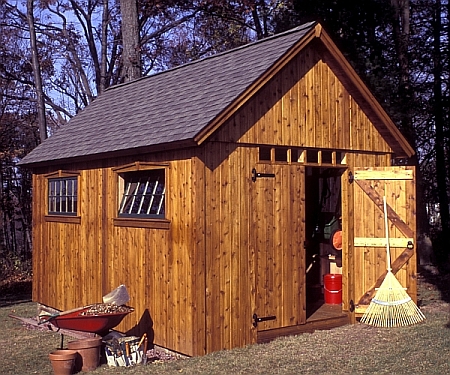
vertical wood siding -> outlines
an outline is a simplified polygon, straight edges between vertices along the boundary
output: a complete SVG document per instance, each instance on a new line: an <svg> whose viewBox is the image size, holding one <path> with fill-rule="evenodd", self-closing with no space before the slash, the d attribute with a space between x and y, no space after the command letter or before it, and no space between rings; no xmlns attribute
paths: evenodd
<svg viewBox="0 0 450 375"><path fill-rule="evenodd" d="M121 284L125 284L131 297L129 303L136 311L127 316L117 328L124 331L132 329L131 333L140 334L147 330L154 338L154 343L186 354L200 355L205 353L204 332L204 276L203 201L201 184L203 180L201 173L192 178L193 163L198 165L198 159L191 157L171 162L167 172L167 208L170 230L114 226L113 222L118 206L117 175L110 167L90 169L86 166L66 166L74 170L78 167L81 172L79 183L80 224L51 222L45 220L45 190L46 179L43 174L34 174L35 193L33 210L35 230L34 274L33 297L35 301L63 310L102 301L102 296ZM132 160L124 159L110 164L125 165ZM174 158L174 156L160 155L155 161ZM191 189L193 185L198 187L194 195ZM106 180L107 186L101 186Z"/></svg>
<svg viewBox="0 0 450 375"><path fill-rule="evenodd" d="M274 77L245 105L237 113L233 118L214 135L213 139L219 141L290 146L359 151L390 153L391 150L364 112L330 68L315 49L308 47L304 52L296 57L279 73Z"/></svg>
<svg viewBox="0 0 450 375"><path fill-rule="evenodd" d="M250 196L251 183L249 166L254 158L255 150L244 148L238 148L232 152L231 145L222 143L211 143L205 149L206 160L205 179L206 253L206 300L207 352L244 345L254 341L254 335L251 323L252 307L254 296L254 251L251 247L249 234L251 230L249 195ZM222 159L228 155L227 160Z"/></svg>

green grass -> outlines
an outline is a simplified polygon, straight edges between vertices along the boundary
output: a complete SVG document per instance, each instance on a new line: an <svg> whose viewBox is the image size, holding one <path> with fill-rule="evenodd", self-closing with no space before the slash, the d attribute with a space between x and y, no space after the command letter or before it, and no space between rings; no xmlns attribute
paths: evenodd
<svg viewBox="0 0 450 375"><path fill-rule="evenodd" d="M218 352L205 356L137 366L132 368L114 368L103 364L90 374L261 374L450 374L450 350L449 305L438 298L439 292L429 284L425 284L420 295L427 299L421 301L423 311L427 318L425 322L414 326L390 329L376 328L360 324L347 326L327 331L320 331L310 334L281 338L267 344L253 345L243 348ZM9 317L10 314L26 317L36 316L36 303L18 301L11 304L0 297L0 374L26 375L31 374L52 374L51 365L47 354L60 346L60 334L27 328L18 321ZM71 339L66 337L65 343Z"/></svg>
<svg viewBox="0 0 450 375"><path fill-rule="evenodd" d="M230 374L412 374L441 374L450 373L450 330L448 326L448 305L441 304L423 307L427 318L425 322L415 326L391 329L379 329L358 324L325 331L278 339L268 344L254 345L239 349L218 352L202 357L183 359L162 363L153 363L132 368L113 368L103 365L91 373L96 374ZM60 346L60 335L35 329L27 329L19 321L9 318L9 314L28 317L34 316L36 307L34 303L26 302L0 308L0 324L2 335L0 339L0 374L53 374L47 354Z"/></svg>

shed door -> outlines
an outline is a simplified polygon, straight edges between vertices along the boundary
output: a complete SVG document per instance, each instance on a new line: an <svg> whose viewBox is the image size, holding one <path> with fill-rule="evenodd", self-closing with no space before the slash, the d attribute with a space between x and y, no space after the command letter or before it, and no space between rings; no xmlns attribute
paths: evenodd
<svg viewBox="0 0 450 375"><path fill-rule="evenodd" d="M304 212L302 207L304 168L298 165L276 165L260 164L256 168L262 175L253 182L252 197L252 217L251 227L253 250L255 254L255 297L253 323L258 330L264 330L290 326L304 323L306 319L305 307L304 278Z"/></svg>
<svg viewBox="0 0 450 375"><path fill-rule="evenodd" d="M354 223L354 269L355 295L358 306L363 307L369 304L375 292L375 288L379 287L384 279L387 267L386 238L384 221L383 198L386 195L392 270L403 286L415 297L416 292L415 273L416 267L414 253L416 220L415 215L415 180L413 167L382 167L378 168L357 168L353 171L354 179Z"/></svg>

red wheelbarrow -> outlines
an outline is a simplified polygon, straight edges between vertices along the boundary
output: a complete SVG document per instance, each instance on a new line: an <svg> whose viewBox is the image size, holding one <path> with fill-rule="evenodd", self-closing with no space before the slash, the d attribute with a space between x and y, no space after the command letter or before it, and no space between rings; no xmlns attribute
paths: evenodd
<svg viewBox="0 0 450 375"><path fill-rule="evenodd" d="M118 325L122 321L125 316L134 311L133 307L121 306L117 311L111 312L96 311L98 305L91 305L84 307L66 311L49 316L39 322L39 324L50 322L58 328L63 329L80 331L94 333L102 335Z"/></svg>

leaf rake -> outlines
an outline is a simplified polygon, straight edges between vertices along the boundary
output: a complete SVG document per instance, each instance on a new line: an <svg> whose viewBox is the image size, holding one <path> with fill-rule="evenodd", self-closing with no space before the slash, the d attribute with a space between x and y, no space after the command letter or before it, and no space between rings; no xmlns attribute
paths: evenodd
<svg viewBox="0 0 450 375"><path fill-rule="evenodd" d="M375 294L360 321L360 322L377 327L398 327L412 325L420 322L426 319L424 315L411 298L392 272L391 265L387 210L386 197L383 197L384 215L385 227L387 246L387 273L385 278Z"/></svg>

